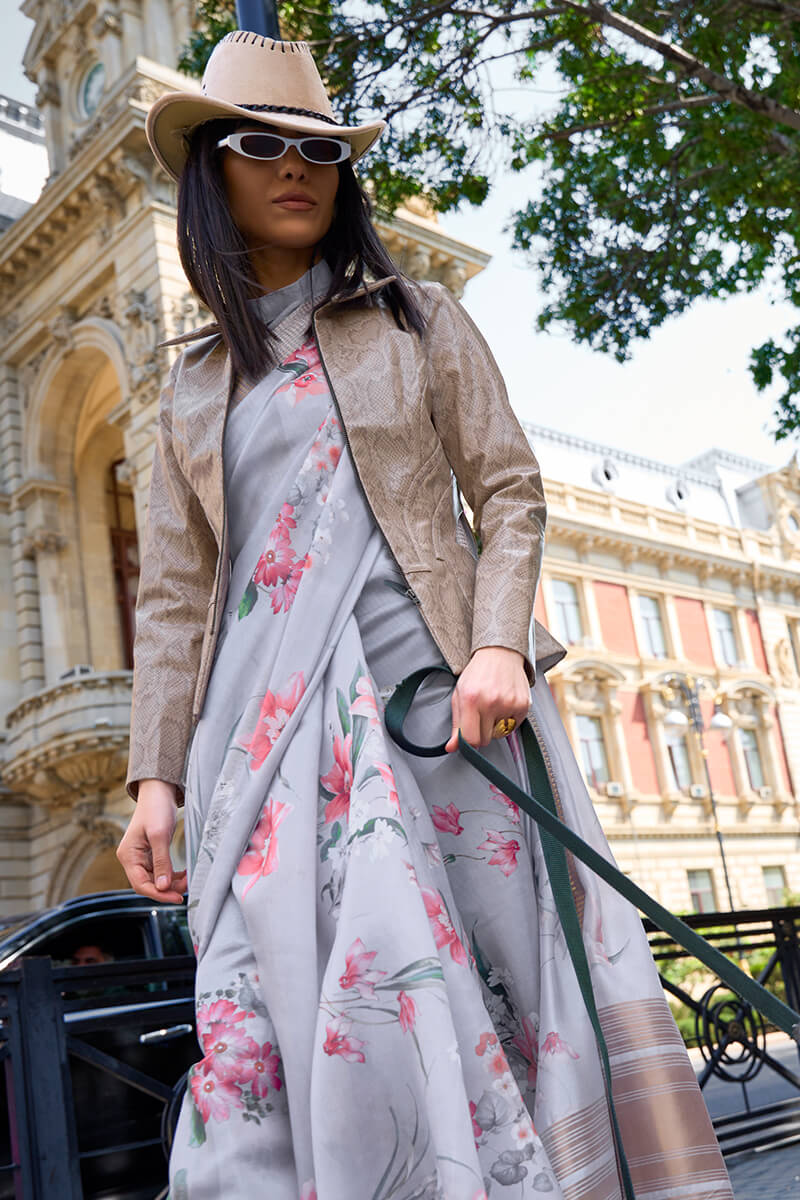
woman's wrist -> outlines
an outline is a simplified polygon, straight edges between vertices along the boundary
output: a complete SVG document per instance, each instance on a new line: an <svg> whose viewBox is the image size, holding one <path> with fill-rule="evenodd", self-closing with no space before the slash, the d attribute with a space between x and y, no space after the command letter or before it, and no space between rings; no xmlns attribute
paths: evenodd
<svg viewBox="0 0 800 1200"><path fill-rule="evenodd" d="M137 797L138 803L145 802L152 800L158 801L169 800L177 806L177 786L170 782L158 779L144 779L139 781Z"/></svg>

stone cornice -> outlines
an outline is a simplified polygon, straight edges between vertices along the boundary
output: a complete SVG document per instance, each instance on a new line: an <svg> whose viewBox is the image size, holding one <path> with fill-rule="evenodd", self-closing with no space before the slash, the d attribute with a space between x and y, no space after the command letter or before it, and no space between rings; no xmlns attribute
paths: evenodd
<svg viewBox="0 0 800 1200"><path fill-rule="evenodd" d="M111 213L117 220L123 215L127 196L142 183L154 199L167 199L171 186L155 161L146 143L143 130L146 111L154 99L171 85L149 71L142 73L141 66L150 62L140 59L122 78L95 121L84 131L79 152L63 171L48 182L38 200L0 238L0 283L15 300L11 310L18 304L18 289L40 269L51 270L54 250L74 237L78 228L96 223L98 218Z"/></svg>
<svg viewBox="0 0 800 1200"><path fill-rule="evenodd" d="M118 685L130 688L132 680L132 672L127 670L107 672L96 672L73 677L41 690L26 698L9 711L6 717L6 726L12 734L15 726L31 713L42 708L63 697L73 694L85 694L88 690L105 689Z"/></svg>

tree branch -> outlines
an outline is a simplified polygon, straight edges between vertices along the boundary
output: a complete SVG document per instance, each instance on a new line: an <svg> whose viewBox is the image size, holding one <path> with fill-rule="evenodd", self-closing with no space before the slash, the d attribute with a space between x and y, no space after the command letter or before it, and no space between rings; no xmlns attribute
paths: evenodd
<svg viewBox="0 0 800 1200"><path fill-rule="evenodd" d="M800 113L744 86L715 71L680 47L666 40L630 19L615 13L599 0L590 0L585 4L572 0L561 0L565 7L601 24L616 29L636 42L657 52L667 61L676 64L689 76L697 79L713 90L721 97L776 122L800 131Z"/></svg>
<svg viewBox="0 0 800 1200"><path fill-rule="evenodd" d="M569 127L565 129L543 130L541 136L553 141L567 140L575 134L607 128L616 129L638 118L706 106L720 101L720 96L692 96L685 99L648 106L614 117Z"/></svg>

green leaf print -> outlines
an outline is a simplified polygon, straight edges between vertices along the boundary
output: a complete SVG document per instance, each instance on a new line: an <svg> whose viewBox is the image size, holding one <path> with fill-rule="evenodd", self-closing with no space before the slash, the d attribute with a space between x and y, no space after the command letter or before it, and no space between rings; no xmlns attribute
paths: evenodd
<svg viewBox="0 0 800 1200"><path fill-rule="evenodd" d="M342 833L342 826L338 821L332 826L329 838L322 847L320 851L320 862L327 861L330 849L336 845L339 841Z"/></svg>
<svg viewBox="0 0 800 1200"><path fill-rule="evenodd" d="M387 824L407 843L408 839L404 829L401 823L395 819L390 817L379 816L371 818L359 829L354 832L348 839L348 844L352 843L355 838L367 836L374 833L376 822L381 821Z"/></svg>
<svg viewBox="0 0 800 1200"><path fill-rule="evenodd" d="M191 1079L187 1083L187 1099L190 1109L190 1124L191 1134L189 1143L190 1147L198 1147L203 1145L206 1140L206 1135L205 1126L200 1113L195 1104L191 1091Z"/></svg>
<svg viewBox="0 0 800 1200"><path fill-rule="evenodd" d="M182 1168L175 1175L171 1189L168 1194L167 1200L189 1200L188 1179L188 1173L186 1168Z"/></svg>
<svg viewBox="0 0 800 1200"><path fill-rule="evenodd" d="M351 750L351 760L354 773L355 768L364 740L368 726L368 719L362 715L355 715L353 718L353 738Z"/></svg>
<svg viewBox="0 0 800 1200"><path fill-rule="evenodd" d="M247 616L252 610L258 598L258 590L256 585L252 579L248 583L238 609L238 619L240 620Z"/></svg>
<svg viewBox="0 0 800 1200"><path fill-rule="evenodd" d="M338 713L343 734L346 737L351 731L351 723L349 711L349 706L341 689L337 687L337 705Z"/></svg>
<svg viewBox="0 0 800 1200"><path fill-rule="evenodd" d="M364 669L361 663L358 663L352 680L349 689L350 700L353 704L358 697L357 686L358 680L365 674Z"/></svg>

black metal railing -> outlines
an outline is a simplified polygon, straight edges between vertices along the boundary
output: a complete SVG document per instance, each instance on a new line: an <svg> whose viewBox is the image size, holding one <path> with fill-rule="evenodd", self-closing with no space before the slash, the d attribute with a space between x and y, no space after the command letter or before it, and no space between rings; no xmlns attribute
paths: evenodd
<svg viewBox="0 0 800 1200"><path fill-rule="evenodd" d="M25 958L16 969L0 974L0 1057L6 1084L0 1091L0 1200L84 1200L112 1194L120 1200L149 1200L166 1194L166 1161L186 1070L199 1055L194 1035L194 958L189 956L82 967L54 967L49 959ZM724 1154L731 1155L754 1148L800 1141L800 1065L794 1045L782 1035L772 1038L763 1017L737 998L649 921L644 922L665 990L678 1005L676 1014L688 1044L696 1046L701 1057L699 1081L708 1102L712 1092L741 1096L741 1111L720 1111L713 1120ZM795 1009L800 1009L800 906L779 909L694 915L685 920ZM769 1075L790 1095L764 1096L764 1075Z"/></svg>
<svg viewBox="0 0 800 1200"><path fill-rule="evenodd" d="M173 1098L186 1069L196 1057L193 995L195 960L188 956L149 961L121 962L88 967L53 967L48 958L25 958L16 969L0 974L0 1057L5 1073L5 1089L0 1101L0 1197L4 1200L81 1200L112 1194L120 1200L150 1200L166 1187L164 1115L174 1109Z"/></svg>
<svg viewBox="0 0 800 1200"><path fill-rule="evenodd" d="M800 1140L800 1050L784 1035L774 1034L762 1015L734 994L649 920L643 921L666 993L679 1003L672 1006L687 1045L697 1047L703 1059L698 1075L723 1153L727 1156L768 1146L788 1145ZM689 915L684 921L795 1010L800 1012L800 905L773 909ZM736 1085L742 1107L734 1113L722 1111L715 1115L710 1093L719 1098L719 1082ZM764 1070L776 1087L765 1086Z"/></svg>

